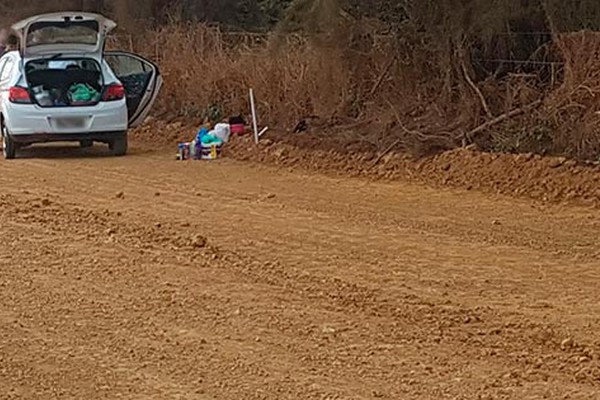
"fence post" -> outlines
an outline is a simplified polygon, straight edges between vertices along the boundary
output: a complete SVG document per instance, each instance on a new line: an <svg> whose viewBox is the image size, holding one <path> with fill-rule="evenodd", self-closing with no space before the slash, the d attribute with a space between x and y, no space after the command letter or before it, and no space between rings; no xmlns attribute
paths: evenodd
<svg viewBox="0 0 600 400"><path fill-rule="evenodd" d="M256 109L255 102L255 98L253 89L250 89L249 95L250 99L251 112L252 116L252 120L254 135L255 143L258 144L259 142L259 138L258 123Z"/></svg>

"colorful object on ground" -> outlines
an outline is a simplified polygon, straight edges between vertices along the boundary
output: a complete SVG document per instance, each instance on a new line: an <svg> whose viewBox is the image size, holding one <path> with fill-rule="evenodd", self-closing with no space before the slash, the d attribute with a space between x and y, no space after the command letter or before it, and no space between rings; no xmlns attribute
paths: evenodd
<svg viewBox="0 0 600 400"><path fill-rule="evenodd" d="M228 143L231 133L231 128L229 124L225 123L220 123L215 125L214 129L209 134L215 137L220 140L224 143Z"/></svg>
<svg viewBox="0 0 600 400"><path fill-rule="evenodd" d="M214 145L212 144L218 145L222 145L223 143L223 141L216 137L210 134L205 134L201 139L202 146L203 145Z"/></svg>
<svg viewBox="0 0 600 400"><path fill-rule="evenodd" d="M225 141L216 135L219 135L225 139L229 139L229 124L217 124L214 131L210 131L206 128L201 128L196 135L194 140L190 142L179 143L177 159L182 160L194 159L195 160L213 160L218 159L221 154L222 147Z"/></svg>
<svg viewBox="0 0 600 400"><path fill-rule="evenodd" d="M244 124L233 124L235 125L231 125L231 134L236 135L244 135L246 132L246 128Z"/></svg>
<svg viewBox="0 0 600 400"><path fill-rule="evenodd" d="M196 136L196 141L201 143L202 142L202 138L208 134L209 132L207 128L203 127L204 128L201 128Z"/></svg>
<svg viewBox="0 0 600 400"><path fill-rule="evenodd" d="M185 142L183 143L179 143L178 148L178 154L177 159L180 160L186 160L190 158L190 143Z"/></svg>
<svg viewBox="0 0 600 400"><path fill-rule="evenodd" d="M220 156L222 149L222 144L213 144L207 145L203 144L202 146L201 153L201 159L204 160L216 160Z"/></svg>

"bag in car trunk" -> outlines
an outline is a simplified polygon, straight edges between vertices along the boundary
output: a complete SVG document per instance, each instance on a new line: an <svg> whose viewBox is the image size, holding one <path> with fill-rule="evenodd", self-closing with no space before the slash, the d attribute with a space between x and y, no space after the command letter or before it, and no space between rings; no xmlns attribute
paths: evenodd
<svg viewBox="0 0 600 400"><path fill-rule="evenodd" d="M49 60L51 61L41 60L28 63L26 70L26 78L30 89L37 104L43 107L78 106L94 105L100 101L102 95L103 81L99 66L92 60Z"/></svg>

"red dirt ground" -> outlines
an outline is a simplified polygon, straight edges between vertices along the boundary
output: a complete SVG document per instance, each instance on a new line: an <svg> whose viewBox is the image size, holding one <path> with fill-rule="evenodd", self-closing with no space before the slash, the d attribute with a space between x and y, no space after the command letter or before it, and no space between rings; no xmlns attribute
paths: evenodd
<svg viewBox="0 0 600 400"><path fill-rule="evenodd" d="M600 217L594 208L573 205L573 201L595 203L596 172L564 161L510 156L492 156L463 150L416 162L393 154L369 171L365 155L337 155L274 142L254 149L247 138L231 145L226 158L215 162L175 162L173 146L156 148L155 143L171 144L185 128L156 128L136 133L131 156L118 159L106 156L106 150L46 147L28 149L19 160L0 162L0 234L4 243L0 255L0 399L597 399L600 388L599 230Z"/></svg>

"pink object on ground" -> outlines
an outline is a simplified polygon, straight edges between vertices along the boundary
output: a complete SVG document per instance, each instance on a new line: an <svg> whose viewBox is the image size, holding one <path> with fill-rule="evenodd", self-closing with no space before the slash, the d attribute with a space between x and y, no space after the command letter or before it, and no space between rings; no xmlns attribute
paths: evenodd
<svg viewBox="0 0 600 400"><path fill-rule="evenodd" d="M235 125L231 125L231 133L234 134L239 135L243 135L246 133L246 129L245 125L241 124L233 124Z"/></svg>

